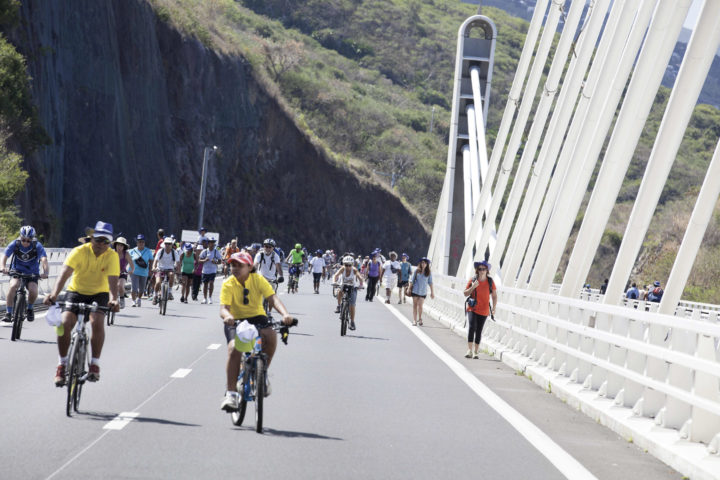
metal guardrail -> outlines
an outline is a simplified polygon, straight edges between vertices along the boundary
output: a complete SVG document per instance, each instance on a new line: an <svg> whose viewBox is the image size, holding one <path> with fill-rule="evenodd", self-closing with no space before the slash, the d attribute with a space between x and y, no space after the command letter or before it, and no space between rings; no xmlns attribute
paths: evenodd
<svg viewBox="0 0 720 480"><path fill-rule="evenodd" d="M720 311L704 312L696 308L689 317L663 315L641 308L645 302L638 302L638 309L598 303L591 293L586 299L572 299L551 294L508 288L500 288L496 322L486 322L483 338L498 342L508 349L575 382L605 398L613 399L616 405L631 408L635 415L653 418L657 425L678 430L680 438L707 444L709 452L717 454L720 449ZM453 277L434 274L436 299L426 298L425 307L429 313L457 330L465 330L464 296L462 290L466 281Z"/></svg>
<svg viewBox="0 0 720 480"><path fill-rule="evenodd" d="M38 286L39 292L38 299L50 292L62 266L64 261L68 254L73 249L69 248L45 248L48 257L49 271L48 279L40 279ZM10 277L6 275L0 275L0 304L5 304L5 300L9 283Z"/></svg>

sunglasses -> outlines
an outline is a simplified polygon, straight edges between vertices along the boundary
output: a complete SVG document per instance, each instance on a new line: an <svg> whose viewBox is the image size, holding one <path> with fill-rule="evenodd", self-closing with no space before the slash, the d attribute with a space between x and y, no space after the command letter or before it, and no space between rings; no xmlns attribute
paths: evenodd
<svg viewBox="0 0 720 480"><path fill-rule="evenodd" d="M107 239L103 237L94 237L93 240L93 242L100 244L104 244L106 245L110 243L111 242Z"/></svg>
<svg viewBox="0 0 720 480"><path fill-rule="evenodd" d="M263 248L273 248L273 246L271 245L263 245Z"/></svg>
<svg viewBox="0 0 720 480"><path fill-rule="evenodd" d="M31 239L29 238L21 238L20 241L22 243L31 243Z"/></svg>
<svg viewBox="0 0 720 480"><path fill-rule="evenodd" d="M244 287L243 294L243 304L248 306L249 302L248 296L250 292L249 289L245 288Z"/></svg>
<svg viewBox="0 0 720 480"><path fill-rule="evenodd" d="M488 269L485 267L478 267L478 270L481 271L485 271Z"/></svg>

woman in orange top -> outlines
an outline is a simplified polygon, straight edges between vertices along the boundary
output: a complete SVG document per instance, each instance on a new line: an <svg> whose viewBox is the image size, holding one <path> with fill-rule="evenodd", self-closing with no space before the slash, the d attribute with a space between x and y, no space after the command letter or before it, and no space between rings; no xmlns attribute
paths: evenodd
<svg viewBox="0 0 720 480"><path fill-rule="evenodd" d="M474 262L475 274L468 282L464 294L472 299L468 302L467 311L469 328L468 329L468 350L465 357L477 359L478 357L480 340L485 321L490 314L494 315L497 304L497 295L495 285L491 277L488 276L490 265L487 261ZM490 305L490 297L492 294L492 308ZM471 305L474 299L474 305Z"/></svg>

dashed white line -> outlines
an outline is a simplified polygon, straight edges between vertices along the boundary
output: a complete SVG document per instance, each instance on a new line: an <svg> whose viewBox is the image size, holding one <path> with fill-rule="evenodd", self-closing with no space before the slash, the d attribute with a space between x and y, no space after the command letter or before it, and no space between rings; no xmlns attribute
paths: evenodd
<svg viewBox="0 0 720 480"><path fill-rule="evenodd" d="M570 479L596 479L596 477L579 462L530 421L503 400L459 362L444 350L419 328L413 327L408 319L390 304L384 304L399 320L465 383L492 408L498 413L524 437L564 475Z"/></svg>
<svg viewBox="0 0 720 480"><path fill-rule="evenodd" d="M171 376L171 378L183 378L187 376L192 370L193 369L185 369L181 368L174 372Z"/></svg>
<svg viewBox="0 0 720 480"><path fill-rule="evenodd" d="M111 421L106 424L102 429L111 430L121 430L137 417L139 416L139 412L122 412Z"/></svg>
<svg viewBox="0 0 720 480"><path fill-rule="evenodd" d="M208 350L216 350L220 348L221 346L221 344L212 344L207 347Z"/></svg>

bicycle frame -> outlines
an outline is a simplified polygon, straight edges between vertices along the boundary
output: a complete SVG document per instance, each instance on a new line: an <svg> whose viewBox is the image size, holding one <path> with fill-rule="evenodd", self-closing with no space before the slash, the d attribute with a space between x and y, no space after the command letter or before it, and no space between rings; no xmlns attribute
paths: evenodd
<svg viewBox="0 0 720 480"><path fill-rule="evenodd" d="M29 292L27 287L29 282L35 275L21 273L16 271L10 271L11 276L20 280L15 296L13 304L11 342L20 339L23 323L25 319L27 306L28 304Z"/></svg>

